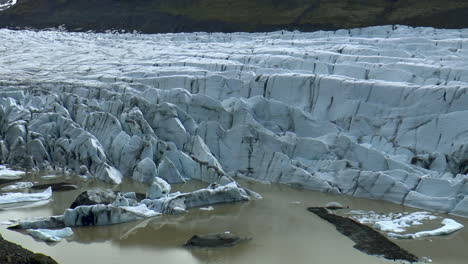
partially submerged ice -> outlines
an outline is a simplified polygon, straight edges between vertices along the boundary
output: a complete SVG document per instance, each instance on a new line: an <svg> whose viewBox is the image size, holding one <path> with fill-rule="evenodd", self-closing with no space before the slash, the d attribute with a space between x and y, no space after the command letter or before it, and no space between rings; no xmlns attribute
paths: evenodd
<svg viewBox="0 0 468 264"><path fill-rule="evenodd" d="M50 187L48 188L42 192L32 193L8 193L0 194L0 205L5 204L17 203L26 202L33 202L51 199L52 195L52 190Z"/></svg>
<svg viewBox="0 0 468 264"><path fill-rule="evenodd" d="M146 199L137 204L130 206L128 201L122 196L123 200L118 198L111 204L82 205L74 208L67 209L64 214L63 220L65 226L90 226L114 224L132 221L155 216L162 214L175 214L184 213L190 208L199 207L222 203L228 203L246 201L256 198L251 191L244 189L233 182L223 186L211 185L210 187L187 193L173 193L153 199Z"/></svg>
<svg viewBox="0 0 468 264"><path fill-rule="evenodd" d="M63 239L71 236L74 234L71 228L69 227L65 227L67 228L59 229L30 229L26 230L27 233L33 237L48 242L59 242Z"/></svg>
<svg viewBox="0 0 468 264"><path fill-rule="evenodd" d="M378 230L386 233L391 238L407 239L424 238L422 237L447 235L451 234L465 227L456 221L455 220L446 218L441 221L441 227L431 230L419 231L415 233L405 233L408 228L423 225L425 222L438 219L439 217L428 212L401 213L379 214L372 211L371 212L359 211L352 211L347 214L353 215L350 217L362 224L367 224Z"/></svg>
<svg viewBox="0 0 468 264"><path fill-rule="evenodd" d="M322 191L383 200L436 211L468 216L468 45L468 29L448 30L399 26L382 26L369 28L308 33L292 32L214 34L203 33L146 35L16 31L0 30L2 60L0 66L0 162L30 169L64 169L117 184L127 177L152 185L155 199L167 195L167 183L183 182L188 179L222 183L231 181L227 175L247 177Z"/></svg>

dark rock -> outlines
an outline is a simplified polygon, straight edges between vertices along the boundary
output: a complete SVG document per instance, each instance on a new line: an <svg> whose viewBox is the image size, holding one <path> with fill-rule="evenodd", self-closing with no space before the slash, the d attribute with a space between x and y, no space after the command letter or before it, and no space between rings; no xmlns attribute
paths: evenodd
<svg viewBox="0 0 468 264"><path fill-rule="evenodd" d="M332 210L336 210L341 209L348 208L337 202L330 202L325 205L325 208Z"/></svg>
<svg viewBox="0 0 468 264"><path fill-rule="evenodd" d="M356 243L355 248L369 255L378 255L390 260L403 260L411 262L417 262L418 258L414 255L396 245L383 235L368 226L359 223L351 219L333 214L325 208L321 207L311 207L307 209L318 216L334 225L340 233L348 237Z"/></svg>
<svg viewBox="0 0 468 264"><path fill-rule="evenodd" d="M142 193L134 193L136 194L136 198L138 202L142 201L142 200L146 199L146 194Z"/></svg>
<svg viewBox="0 0 468 264"><path fill-rule="evenodd" d="M105 205L113 203L116 199L117 198L117 194L113 191L111 190L107 190L96 189L92 190L88 190L78 195L74 202L71 204L70 208L73 209L79 206L86 205L106 204Z"/></svg>
<svg viewBox="0 0 468 264"><path fill-rule="evenodd" d="M3 264L57 264L57 262L50 257L42 254L32 252L18 245L5 240L4 240L0 233L0 263Z"/></svg>
<svg viewBox="0 0 468 264"><path fill-rule="evenodd" d="M222 233L217 233L202 235L195 235L187 241L184 245L186 247L232 247L244 241L252 239L251 238L239 237L233 234L228 232Z"/></svg>
<svg viewBox="0 0 468 264"><path fill-rule="evenodd" d="M428 26L440 28L468 28L468 1L446 0L442 6L439 0L418 1L372 0L323 1L271 0L232 0L228 1L210 0L178 0L138 1L137 5L134 0L102 0L98 1L82 0L18 0L15 6L0 12L0 27L21 28L31 27L41 29L63 25L69 30L78 31L118 29L130 31L136 30L146 33L179 32L193 32L197 31L218 32L253 31L298 30L305 31L328 30L384 25L400 24L412 26ZM230 10L228 15L225 10ZM252 9L253 4L256 8Z"/></svg>
<svg viewBox="0 0 468 264"><path fill-rule="evenodd" d="M35 185L32 187L30 188L32 189L39 190L46 189L50 186L51 187L53 191L66 191L79 189L77 188L79 187L70 183L62 182L58 183L44 184Z"/></svg>

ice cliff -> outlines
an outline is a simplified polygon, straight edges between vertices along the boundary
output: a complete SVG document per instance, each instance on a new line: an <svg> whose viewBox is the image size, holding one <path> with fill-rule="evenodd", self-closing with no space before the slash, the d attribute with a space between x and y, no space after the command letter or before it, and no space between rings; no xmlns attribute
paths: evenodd
<svg viewBox="0 0 468 264"><path fill-rule="evenodd" d="M165 191L164 182L177 183L192 179L225 184L237 176L282 183L315 190L383 200L436 211L468 216L468 40L468 30L444 30L398 26L384 26L359 29L309 33L291 32L214 34L203 33L147 35L16 31L0 30L0 162L30 169L64 169L118 184L125 177L153 184L155 179L163 179L158 190Z"/></svg>

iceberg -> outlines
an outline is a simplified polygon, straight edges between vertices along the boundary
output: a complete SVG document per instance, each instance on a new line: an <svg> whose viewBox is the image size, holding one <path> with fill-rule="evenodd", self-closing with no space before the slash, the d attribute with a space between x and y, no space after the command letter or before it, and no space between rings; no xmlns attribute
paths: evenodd
<svg viewBox="0 0 468 264"><path fill-rule="evenodd" d="M67 237L69 237L73 235L74 234L71 228L67 227L62 229L57 230L47 229L27 229L26 232L33 237L48 242L58 242Z"/></svg>
<svg viewBox="0 0 468 264"><path fill-rule="evenodd" d="M7 193L0 195L0 205L5 204L15 203L28 202L33 202L50 199L52 196L52 191L51 186L44 191L39 193Z"/></svg>
<svg viewBox="0 0 468 264"><path fill-rule="evenodd" d="M13 191L18 190L27 189L31 188L34 184L31 182L17 182L17 183L3 187L0 189L3 191Z"/></svg>
<svg viewBox="0 0 468 264"><path fill-rule="evenodd" d="M25 172L23 171L9 169L5 166L4 165L0 165L0 177L10 177L21 176L25 174Z"/></svg>

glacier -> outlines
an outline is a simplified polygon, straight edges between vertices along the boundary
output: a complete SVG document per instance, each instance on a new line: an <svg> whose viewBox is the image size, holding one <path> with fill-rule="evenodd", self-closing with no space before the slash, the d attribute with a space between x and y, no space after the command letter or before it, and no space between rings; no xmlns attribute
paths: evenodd
<svg viewBox="0 0 468 264"><path fill-rule="evenodd" d="M155 199L170 190L165 183L180 183L193 179L225 185L239 177L279 183L320 191L388 201L409 206L468 217L468 201L468 29L455 30L411 27L395 25L325 32L215 33L142 34L74 33L55 31L0 30L0 163L31 170L62 170L120 185L124 177L152 185Z"/></svg>

